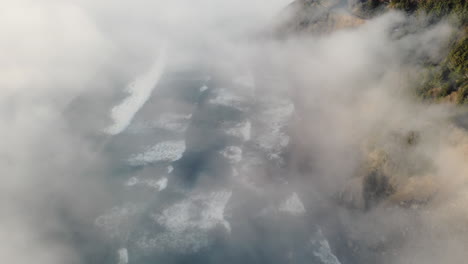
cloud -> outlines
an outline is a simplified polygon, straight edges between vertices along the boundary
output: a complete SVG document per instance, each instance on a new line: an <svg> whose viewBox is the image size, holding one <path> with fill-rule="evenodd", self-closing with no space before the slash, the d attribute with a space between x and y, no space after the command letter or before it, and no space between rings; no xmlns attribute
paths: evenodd
<svg viewBox="0 0 468 264"><path fill-rule="evenodd" d="M185 70L201 70L204 84L194 88L203 96L215 89L220 94L205 102L214 109L232 109L246 114L238 125L223 121L221 126L237 145L225 146L217 152L227 157L226 150L236 150L235 162L227 162L232 177L225 181L196 180L192 193L176 193L190 202L187 213L197 215L190 207L210 206L204 197L222 184L222 208L203 215L201 225L212 230L218 222L231 231L233 247L256 243L254 248L283 246L282 241L259 241L255 239L256 226L231 213L240 211L247 218L266 220L265 234L275 230L300 230L303 235L321 224L327 240L327 250L334 252L341 263L433 263L463 261L467 256L462 250L466 237L466 182L468 138L464 129L456 126L450 119L460 110L448 105L428 105L415 99L410 92L412 84L419 81L422 62L436 62L442 58L452 29L446 21L431 25L398 13L388 13L355 27L338 29L328 34L291 35L280 39L263 34L289 2L284 0L226 1L209 0L135 1L53 1L18 0L6 2L0 11L0 127L3 136L0 145L1 188L0 237L8 238L0 243L1 260L12 263L89 263L91 254L100 255L106 243L115 243L123 262L132 263L133 251L124 248L132 242L127 234L139 220L134 211L125 211L125 199L137 200L148 213L161 214L162 227L171 225L166 216L177 219L177 201L165 211L153 212L153 202L122 191L126 181L120 180L122 163L140 154L132 152L140 142L156 148L157 157L165 153L161 142L182 142L179 133L165 133L163 141L147 131L133 138L125 130L133 121L158 120L161 109L176 112L177 116L189 116L192 124L184 133L193 133L193 122L199 121L216 123L218 114L172 98L178 87L168 76L183 76L198 85L198 81L182 75ZM386 176L394 191L372 207L364 209L363 183L373 169ZM103 238L107 227L96 229L95 219L119 220L105 218L109 207L112 213L130 212L122 226L123 238ZM168 176L160 193L172 190L171 182L178 169L163 173L150 166L129 176L146 184L154 174ZM296 205L291 216L280 215L282 210L292 204ZM209 134L200 133L200 143L217 140ZM173 235L167 230L154 237L165 241ZM165 158L141 156L145 162L159 162ZM118 145L131 154L119 160ZM78 243L79 238L93 243L89 250ZM127 87L134 79L138 82L130 91ZM196 112L211 114L202 119ZM197 221L179 223L184 227ZM276 204L279 210L268 210ZM103 134L108 127L111 135Z"/></svg>

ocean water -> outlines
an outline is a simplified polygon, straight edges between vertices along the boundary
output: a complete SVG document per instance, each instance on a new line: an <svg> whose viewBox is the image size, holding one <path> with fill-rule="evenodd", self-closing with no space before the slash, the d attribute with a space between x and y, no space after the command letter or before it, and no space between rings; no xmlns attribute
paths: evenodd
<svg viewBox="0 0 468 264"><path fill-rule="evenodd" d="M82 238L83 258L89 263L145 264L150 263L304 263L335 264L342 263L334 253L335 249L309 211L308 204L302 200L312 196L289 182L286 170L288 163L287 151L289 144L288 126L294 114L294 103L281 93L264 96L257 88L251 76L247 73L227 77L208 70L183 70L163 73L154 85L151 81L144 84L155 86L152 91L125 125L117 124L111 126L120 130L113 129L102 151L111 161L113 168L106 178L118 198L93 219L93 229L100 234L99 238Z"/></svg>

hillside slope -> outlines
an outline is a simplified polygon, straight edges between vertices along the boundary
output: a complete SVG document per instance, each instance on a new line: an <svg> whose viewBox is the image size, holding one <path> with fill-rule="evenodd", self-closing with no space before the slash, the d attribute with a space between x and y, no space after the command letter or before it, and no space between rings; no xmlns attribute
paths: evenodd
<svg viewBox="0 0 468 264"><path fill-rule="evenodd" d="M468 104L468 6L466 0L451 0L447 1L429 0L298 0L289 6L288 10L293 14L291 19L280 28L283 31L292 32L323 34L329 33L339 29L350 28L364 24L366 20L383 13L393 10L400 10L417 19L424 18L419 27L429 27L442 20L447 21L455 30L448 44L446 52L438 61L421 61L420 65L423 69L419 83L414 85L415 93L425 100L433 102L449 102L459 104Z"/></svg>

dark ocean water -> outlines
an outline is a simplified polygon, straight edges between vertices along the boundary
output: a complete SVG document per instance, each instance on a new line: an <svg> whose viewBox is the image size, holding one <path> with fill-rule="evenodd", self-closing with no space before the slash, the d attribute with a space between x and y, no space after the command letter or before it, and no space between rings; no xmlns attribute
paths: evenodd
<svg viewBox="0 0 468 264"><path fill-rule="evenodd" d="M288 126L294 112L294 106L291 100L281 95L264 95L258 91L249 76L219 77L208 71L190 71L165 73L146 103L137 113L130 124L123 132L108 139L102 153L108 157L112 168L106 178L117 198L93 220L91 229L97 233L77 235L75 241L82 248L83 258L86 263L129 263L136 264L159 263L303 263L334 264L341 263L333 252L338 249L328 241L315 214L309 212L308 201L313 195L304 188L295 188L294 179L288 179L287 168L288 164L287 151L289 143Z"/></svg>

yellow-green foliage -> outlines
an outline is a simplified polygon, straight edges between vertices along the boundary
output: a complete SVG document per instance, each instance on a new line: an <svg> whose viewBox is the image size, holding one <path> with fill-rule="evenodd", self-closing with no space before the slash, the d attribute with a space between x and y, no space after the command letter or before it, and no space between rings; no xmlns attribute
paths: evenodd
<svg viewBox="0 0 468 264"><path fill-rule="evenodd" d="M465 34L461 39L456 42L450 52L448 58L448 64L451 69L467 78L468 72L467 74L468 66L468 38Z"/></svg>
<svg viewBox="0 0 468 264"><path fill-rule="evenodd" d="M468 85L466 82L465 85L461 87L458 91L457 98L457 103L460 104L468 104Z"/></svg>
<svg viewBox="0 0 468 264"><path fill-rule="evenodd" d="M446 17L454 17L459 24L459 33L455 36L449 52L447 58L441 62L438 66L428 69L425 81L418 91L424 98L438 98L447 96L456 91L456 102L460 104L468 104L468 39L467 35L468 21L468 2L465 0L391 0L387 3L390 8L400 9L412 13L424 13L434 18L439 19Z"/></svg>
<svg viewBox="0 0 468 264"><path fill-rule="evenodd" d="M391 0L389 4L389 7L408 11L412 11L411 12L416 10L419 1L415 0Z"/></svg>
<svg viewBox="0 0 468 264"><path fill-rule="evenodd" d="M456 102L462 104L468 104L468 0L365 0L362 6L364 13L372 15L378 14L380 10L387 8L402 10L413 15L426 14L430 17L432 22L436 22L444 18L450 18L450 21L459 28L458 33L454 35L449 48L448 56L437 65L426 66L426 73L422 82L417 89L418 94L424 98L429 99L436 99L446 97L456 92ZM455 97L451 96L452 100Z"/></svg>
<svg viewBox="0 0 468 264"><path fill-rule="evenodd" d="M442 16L447 15L453 13L461 16L466 15L467 9L467 0L390 0L388 4L390 8L402 9L411 12L418 11L418 12L422 11L435 16Z"/></svg>
<svg viewBox="0 0 468 264"><path fill-rule="evenodd" d="M442 16L450 14L454 14L460 16L461 18L466 20L467 11L468 7L467 5L467 1L463 0L419 0L417 6L419 9L432 15L438 16Z"/></svg>

